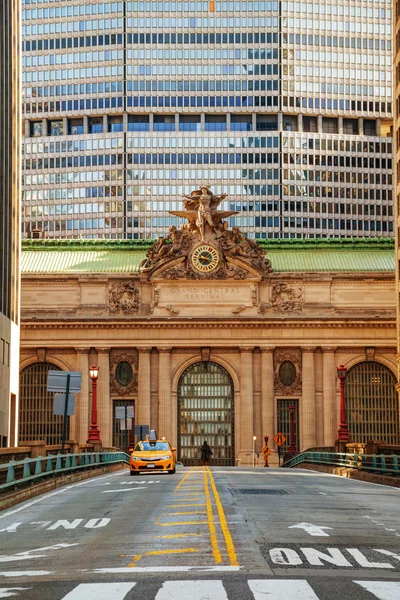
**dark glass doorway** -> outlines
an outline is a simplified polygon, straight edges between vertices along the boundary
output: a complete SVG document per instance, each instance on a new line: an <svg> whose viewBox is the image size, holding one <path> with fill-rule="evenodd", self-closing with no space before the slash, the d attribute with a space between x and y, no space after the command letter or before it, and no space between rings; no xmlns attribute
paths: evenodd
<svg viewBox="0 0 400 600"><path fill-rule="evenodd" d="M178 388L178 458L186 465L201 465L201 457L200 448L205 440L213 450L211 465L234 465L234 392L232 379L226 369L213 362L199 362L187 368L181 376Z"/></svg>

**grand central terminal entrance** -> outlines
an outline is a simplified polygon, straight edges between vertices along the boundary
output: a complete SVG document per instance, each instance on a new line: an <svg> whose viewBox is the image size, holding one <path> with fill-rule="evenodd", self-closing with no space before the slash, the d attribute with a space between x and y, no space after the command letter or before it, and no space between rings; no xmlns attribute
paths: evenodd
<svg viewBox="0 0 400 600"><path fill-rule="evenodd" d="M205 440L213 450L212 465L234 465L234 392L232 379L226 369L214 362L198 362L187 368L181 376L178 387L178 458L186 465L201 465L201 455L200 448Z"/></svg>

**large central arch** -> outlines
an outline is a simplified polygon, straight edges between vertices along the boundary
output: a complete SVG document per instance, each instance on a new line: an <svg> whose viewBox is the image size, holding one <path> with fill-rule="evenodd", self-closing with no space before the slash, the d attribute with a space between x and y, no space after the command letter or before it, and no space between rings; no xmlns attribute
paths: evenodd
<svg viewBox="0 0 400 600"><path fill-rule="evenodd" d="M196 465L201 464L201 457L200 448L205 440L213 450L212 465L234 465L234 388L232 378L224 367L214 362L198 362L188 367L181 375L178 386L178 457L186 465Z"/></svg>

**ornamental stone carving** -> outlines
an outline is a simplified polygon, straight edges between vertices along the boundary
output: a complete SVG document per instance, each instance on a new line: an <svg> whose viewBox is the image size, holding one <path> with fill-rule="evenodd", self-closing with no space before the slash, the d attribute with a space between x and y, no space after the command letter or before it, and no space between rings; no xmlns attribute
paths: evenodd
<svg viewBox="0 0 400 600"><path fill-rule="evenodd" d="M137 393L138 383L138 354L137 350L118 350L120 349L110 351L110 389L111 395L123 397ZM130 365L132 372L131 380L125 385L121 385L117 377L117 372L118 366L122 363L127 363Z"/></svg>
<svg viewBox="0 0 400 600"><path fill-rule="evenodd" d="M288 396L301 393L302 385L302 354L300 349L292 348L294 349L276 349L274 353L274 384L276 393ZM290 362L294 365L295 371L293 382L289 385L285 385L281 378L280 373L281 366L286 362Z"/></svg>
<svg viewBox="0 0 400 600"><path fill-rule="evenodd" d="M167 238L160 237L148 251L140 266L141 273L151 279L159 278L168 279L245 279L251 277L263 277L272 271L271 263L266 258L264 252L257 242L246 237L237 226L229 230L229 224L224 219L237 213L233 211L219 211L218 206L226 197L225 193L219 196L214 195L206 185L200 189L192 191L190 196L184 196L183 204L184 210L169 213L187 220L179 229L171 225Z"/></svg>
<svg viewBox="0 0 400 600"><path fill-rule="evenodd" d="M281 282L273 284L271 296L271 308L276 311L280 312L293 311L297 312L302 310L302 307L304 303L304 289L300 284L296 284Z"/></svg>
<svg viewBox="0 0 400 600"><path fill-rule="evenodd" d="M139 308L139 293L133 281L127 280L120 281L116 281L111 284L109 288L109 305L111 312L116 313L118 312L124 314L137 312Z"/></svg>

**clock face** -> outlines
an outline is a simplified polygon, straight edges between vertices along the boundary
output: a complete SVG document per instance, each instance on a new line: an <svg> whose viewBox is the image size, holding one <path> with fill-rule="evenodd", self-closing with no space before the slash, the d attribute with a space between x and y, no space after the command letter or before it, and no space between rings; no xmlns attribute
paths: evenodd
<svg viewBox="0 0 400 600"><path fill-rule="evenodd" d="M216 269L219 263L219 255L217 251L213 246L207 245L201 245L195 249L192 255L192 263L195 268L199 271L207 273L212 271Z"/></svg>

